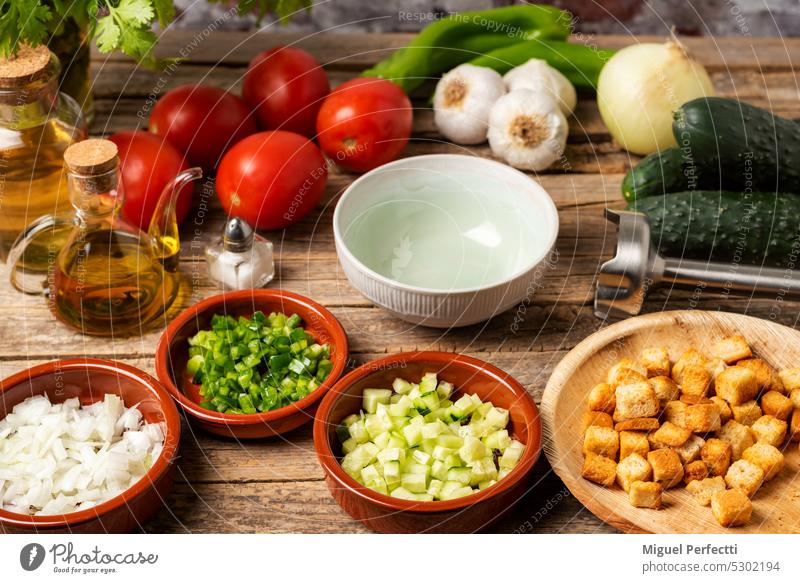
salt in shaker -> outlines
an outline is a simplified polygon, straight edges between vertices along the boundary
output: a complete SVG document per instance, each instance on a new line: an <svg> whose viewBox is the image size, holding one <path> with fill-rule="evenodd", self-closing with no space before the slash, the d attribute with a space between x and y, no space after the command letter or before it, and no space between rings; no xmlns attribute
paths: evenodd
<svg viewBox="0 0 800 583"><path fill-rule="evenodd" d="M248 223L242 219L235 217L230 219L226 225L222 240L206 249L206 258L208 265L210 279L222 284L225 289L240 290L263 287L274 278L273 244L256 233Z"/></svg>

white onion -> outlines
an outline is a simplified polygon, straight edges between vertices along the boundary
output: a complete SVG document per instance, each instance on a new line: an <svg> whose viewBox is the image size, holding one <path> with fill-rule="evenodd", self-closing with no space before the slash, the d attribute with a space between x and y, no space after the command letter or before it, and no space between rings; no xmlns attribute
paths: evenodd
<svg viewBox="0 0 800 583"><path fill-rule="evenodd" d="M597 91L597 102L603 120L613 137L627 150L643 156L677 144L672 130L672 112L688 101L700 97L714 94L713 85L705 69L688 55L684 47L674 39L664 44L648 43L636 44L623 48L608 61L600 73Z"/></svg>
<svg viewBox="0 0 800 583"><path fill-rule="evenodd" d="M16 406L0 423L0 507L11 512L42 515L66 514L101 504L129 488L142 478L163 451L164 431L161 423L145 423L137 406L126 408L119 396L107 394L103 401L81 408L78 399L70 399L60 404L51 404L45 396L30 397Z"/></svg>

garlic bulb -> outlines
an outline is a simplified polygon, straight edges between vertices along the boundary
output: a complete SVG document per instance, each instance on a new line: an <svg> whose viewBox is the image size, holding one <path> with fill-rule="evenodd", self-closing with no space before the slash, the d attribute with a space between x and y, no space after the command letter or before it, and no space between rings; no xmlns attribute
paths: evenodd
<svg viewBox="0 0 800 583"><path fill-rule="evenodd" d="M496 101L490 112L488 138L493 153L515 168L537 171L546 169L563 155L568 131L568 123L558 104L554 98L546 93L524 89L520 89L507 94Z"/></svg>
<svg viewBox="0 0 800 583"><path fill-rule="evenodd" d="M568 115L572 113L577 103L577 96L575 88L569 80L559 71L549 65L546 61L534 58L506 73L503 79L508 90L513 91L520 89L526 89L545 92L549 94L556 100L564 114Z"/></svg>
<svg viewBox="0 0 800 583"><path fill-rule="evenodd" d="M623 48L613 56L603 68L598 79L597 101L600 114L611 135L627 150L636 154L647 155L677 144L672 129L672 112L688 101L697 98L714 94L713 84L703 66L691 58L681 44L674 39L664 44L650 43L636 44Z"/></svg>
<svg viewBox="0 0 800 583"><path fill-rule="evenodd" d="M487 135L489 112L495 101L505 93L505 86L499 73L491 69L467 64L462 64L444 75L437 85L433 100L436 126L447 139L459 144L479 144L486 140Z"/></svg>

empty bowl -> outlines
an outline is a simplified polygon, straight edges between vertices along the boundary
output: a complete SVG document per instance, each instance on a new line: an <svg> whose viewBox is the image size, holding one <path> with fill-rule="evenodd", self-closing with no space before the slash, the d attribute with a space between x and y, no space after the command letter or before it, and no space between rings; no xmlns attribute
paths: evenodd
<svg viewBox="0 0 800 583"><path fill-rule="evenodd" d="M463 326L483 321L516 305L531 293L555 244L559 223L556 207L545 190L532 178L504 164L473 156L448 154L412 157L386 164L360 177L346 189L336 207L333 222L337 253L344 272L351 284L373 302L407 321L434 327Z"/></svg>
<svg viewBox="0 0 800 583"><path fill-rule="evenodd" d="M461 533L481 530L499 518L521 498L529 485L526 479L540 454L541 440L541 425L538 411L532 399L522 385L502 370L478 359L452 353L432 352L399 353L370 362L356 369L339 380L322 401L314 423L314 445L326 475L326 483L334 498L346 512L375 531L385 533ZM335 430L345 417L361 410L363 390L367 388L390 388L396 376L417 383L426 372L436 372L439 379L453 383L458 394L476 394L483 400L509 410L509 434L526 445L524 453L516 467L496 484L467 496L451 500L426 502L410 501L381 494L360 484L348 475L341 467L342 449Z"/></svg>
<svg viewBox="0 0 800 583"><path fill-rule="evenodd" d="M219 294L201 301L184 310L172 321L160 338L156 350L156 371L159 379L191 420L209 432L234 438L261 438L281 434L296 428L312 419L320 400L343 372L348 358L348 342L343 328L333 314L319 304L298 294L274 289L256 289ZM255 311L269 312L282 312L288 315L296 313L302 318L304 328L314 335L317 342L330 345L333 368L324 382L307 396L287 406L267 412L252 414L232 414L220 413L200 406L199 386L194 384L186 369L188 358L188 340L200 330L209 329L212 317L216 314L251 317Z"/></svg>
<svg viewBox="0 0 800 583"><path fill-rule="evenodd" d="M135 484L114 498L90 508L63 515L24 515L0 509L0 532L17 533L125 533L138 529L162 507L172 484L180 437L180 419L173 401L157 380L137 368L118 362L95 359L66 359L36 366L0 381L0 418L4 418L18 404L30 397L45 394L53 404L77 397L84 406L103 400L105 393L119 395L127 408L137 405L147 423L163 422L165 426L163 450L149 471Z"/></svg>

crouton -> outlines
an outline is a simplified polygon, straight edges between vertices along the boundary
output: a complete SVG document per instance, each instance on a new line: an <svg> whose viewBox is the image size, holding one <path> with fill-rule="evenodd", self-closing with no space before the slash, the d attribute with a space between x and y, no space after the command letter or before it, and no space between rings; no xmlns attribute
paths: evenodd
<svg viewBox="0 0 800 583"><path fill-rule="evenodd" d="M639 508L644 508L657 509L661 507L662 503L663 486L659 483L653 482L636 481L630 484L629 497L630 504Z"/></svg>
<svg viewBox="0 0 800 583"><path fill-rule="evenodd" d="M696 435L692 435L685 443L678 447L672 448L678 455L684 465L688 464L700 458L700 451L705 442L705 440Z"/></svg>
<svg viewBox="0 0 800 583"><path fill-rule="evenodd" d="M665 404L663 411L663 417L665 421L668 421L678 426L684 427L686 426L685 419L685 413L688 405L680 401L670 401Z"/></svg>
<svg viewBox="0 0 800 583"><path fill-rule="evenodd" d="M708 477L708 468L705 462L701 460L696 460L684 466L684 483L688 484L694 481L702 480Z"/></svg>
<svg viewBox="0 0 800 583"><path fill-rule="evenodd" d="M613 428L613 422L612 417L608 413L597 411L586 411L583 415L583 432L590 426L595 426Z"/></svg>
<svg viewBox="0 0 800 583"><path fill-rule="evenodd" d="M645 458L650 449L647 434L641 432L631 431L621 431L619 435L620 443L620 460L621 460L635 453Z"/></svg>
<svg viewBox="0 0 800 583"><path fill-rule="evenodd" d="M654 481L661 483L664 488L668 489L680 483L683 478L684 472L681 461L677 453L671 449L666 448L649 452L647 458L652 468Z"/></svg>
<svg viewBox="0 0 800 583"><path fill-rule="evenodd" d="M657 376L649 379L655 393L659 400L661 407L668 402L678 398L680 394L680 389L676 383L668 376Z"/></svg>
<svg viewBox="0 0 800 583"><path fill-rule="evenodd" d="M745 459L740 459L733 463L729 468L724 478L728 487L732 489L738 489L745 493L748 497L752 497L764 481L765 475L764 471L757 465Z"/></svg>
<svg viewBox="0 0 800 583"><path fill-rule="evenodd" d="M646 418L637 418L621 421L616 423L614 429L619 432L624 431L655 431L660 425L658 419L651 417Z"/></svg>
<svg viewBox="0 0 800 583"><path fill-rule="evenodd" d="M736 363L736 367L740 367L747 368L755 374L757 386L759 391L764 390L771 390L773 386L773 377L777 378L777 376L767 362L759 358L751 358L749 359L741 360Z"/></svg>
<svg viewBox="0 0 800 583"><path fill-rule="evenodd" d="M711 376L712 380L715 380L719 374L727 368L726 364L721 358L715 357L708 360L706 367Z"/></svg>
<svg viewBox="0 0 800 583"><path fill-rule="evenodd" d="M685 413L685 425L688 430L698 433L704 433L718 430L721 426L719 408L712 402L693 405L688 406Z"/></svg>
<svg viewBox="0 0 800 583"><path fill-rule="evenodd" d="M751 502L745 494L738 490L726 490L713 493L711 499L711 506L713 515L720 525L724 527L730 527L743 526L749 521L752 514L753 507Z"/></svg>
<svg viewBox="0 0 800 583"><path fill-rule="evenodd" d="M626 457L617 464L616 475L616 481L624 491L628 492L630 488L630 484L635 481L649 481L652 476L652 469L649 463L643 456L634 453Z"/></svg>
<svg viewBox="0 0 800 583"><path fill-rule="evenodd" d="M671 447L678 447L687 441L692 433L689 429L680 427L668 421L667 421L656 431L654 432L652 436L655 441Z"/></svg>
<svg viewBox="0 0 800 583"><path fill-rule="evenodd" d="M772 390L764 394L761 399L760 404L762 410L765 415L770 415L784 421L788 420L793 408L791 400L780 392Z"/></svg>
<svg viewBox="0 0 800 583"><path fill-rule="evenodd" d="M690 348L684 352L675 363L672 369L671 375L674 381L678 383L679 385L682 384L682 377L685 367L689 365L699 365L705 367L707 363L707 359L704 355L694 348Z"/></svg>
<svg viewBox="0 0 800 583"><path fill-rule="evenodd" d="M725 476L731 463L732 451L732 447L730 443L717 438L710 438L705 443L701 449L701 458L707 464L710 474L714 476Z"/></svg>
<svg viewBox="0 0 800 583"><path fill-rule="evenodd" d="M617 432L613 429L606 427L591 426L586 429L583 447L583 453L587 455L591 453L612 459L616 459L619 448L619 437Z"/></svg>
<svg viewBox="0 0 800 583"><path fill-rule="evenodd" d="M800 409L800 388L794 388L790 393L790 400L794 409Z"/></svg>
<svg viewBox="0 0 800 583"><path fill-rule="evenodd" d="M731 420L722 427L717 433L717 437L731 445L731 460L735 461L741 458L743 451L755 443L755 437L750 427L743 425L735 420Z"/></svg>
<svg viewBox="0 0 800 583"><path fill-rule="evenodd" d="M612 385L616 386L623 383L619 382L624 378L630 375L629 370L637 373L646 379L647 375L647 369L642 365L629 358L624 358L610 368L607 377L607 382Z"/></svg>
<svg viewBox="0 0 800 583"><path fill-rule="evenodd" d="M638 362L646 368L648 377L656 377L670 375L670 363L669 354L666 348L661 347L655 348L647 348L642 351Z"/></svg>
<svg viewBox="0 0 800 583"><path fill-rule="evenodd" d="M689 364L684 367L681 376L682 379L680 387L682 394L700 397L705 397L710 389L712 380L711 375L704 365Z"/></svg>
<svg viewBox="0 0 800 583"><path fill-rule="evenodd" d="M800 368L793 368L780 371L778 375L783 385L786 392L791 392L797 389L800 389Z"/></svg>
<svg viewBox="0 0 800 583"><path fill-rule="evenodd" d="M785 440L787 431L787 423L770 415L764 415L757 420L751 427L757 441L767 443L776 447L780 447Z"/></svg>
<svg viewBox="0 0 800 583"><path fill-rule="evenodd" d="M791 419L789 430L789 437L792 442L796 442L800 441L800 409L795 409L792 414Z"/></svg>
<svg viewBox="0 0 800 583"><path fill-rule="evenodd" d="M755 374L750 369L743 367L730 367L719 374L715 382L716 394L724 399L731 405L739 405L755 398L758 393L758 387Z"/></svg>
<svg viewBox="0 0 800 583"><path fill-rule="evenodd" d="M723 425L733 418L733 414L731 408L725 400L718 396L712 396L711 401L716 404L720 412L720 421L722 425Z"/></svg>
<svg viewBox="0 0 800 583"><path fill-rule="evenodd" d="M726 485L722 476L717 476L712 478L707 478L690 482L686 486L686 490L690 492L698 503L703 506L710 505L712 496L717 492L721 492L726 490Z"/></svg>
<svg viewBox="0 0 800 583"><path fill-rule="evenodd" d="M749 345L744 337L740 334L736 334L723 339L717 342L712 349L712 355L720 358L727 364L732 364L739 360L752 357L752 352Z"/></svg>
<svg viewBox="0 0 800 583"><path fill-rule="evenodd" d="M614 484L616 477L616 462L608 458L591 453L589 453L584 460L582 471L582 477L596 483L610 488Z"/></svg>
<svg viewBox="0 0 800 583"><path fill-rule="evenodd" d="M679 400L687 405L704 404L712 403L711 399L698 395L681 394L680 398Z"/></svg>
<svg viewBox="0 0 800 583"><path fill-rule="evenodd" d="M765 482L771 480L782 471L785 462L783 453L773 446L762 442L758 442L745 450L742 455L742 459L750 462L760 467L765 474L764 479Z"/></svg>
<svg viewBox="0 0 800 583"><path fill-rule="evenodd" d="M615 421L621 421L629 419L644 417L653 417L657 415L659 411L659 401L652 387L649 382L640 382L635 384L621 385L617 386L616 391L616 408L614 412L614 417Z"/></svg>
<svg viewBox="0 0 800 583"><path fill-rule="evenodd" d="M594 411L598 411L610 414L614 412L616 405L615 389L612 385L605 383L599 383L590 390L587 400L589 410Z"/></svg>
<svg viewBox="0 0 800 583"><path fill-rule="evenodd" d="M750 426L764 414L755 399L738 405L731 404L731 409L734 420L746 426Z"/></svg>

